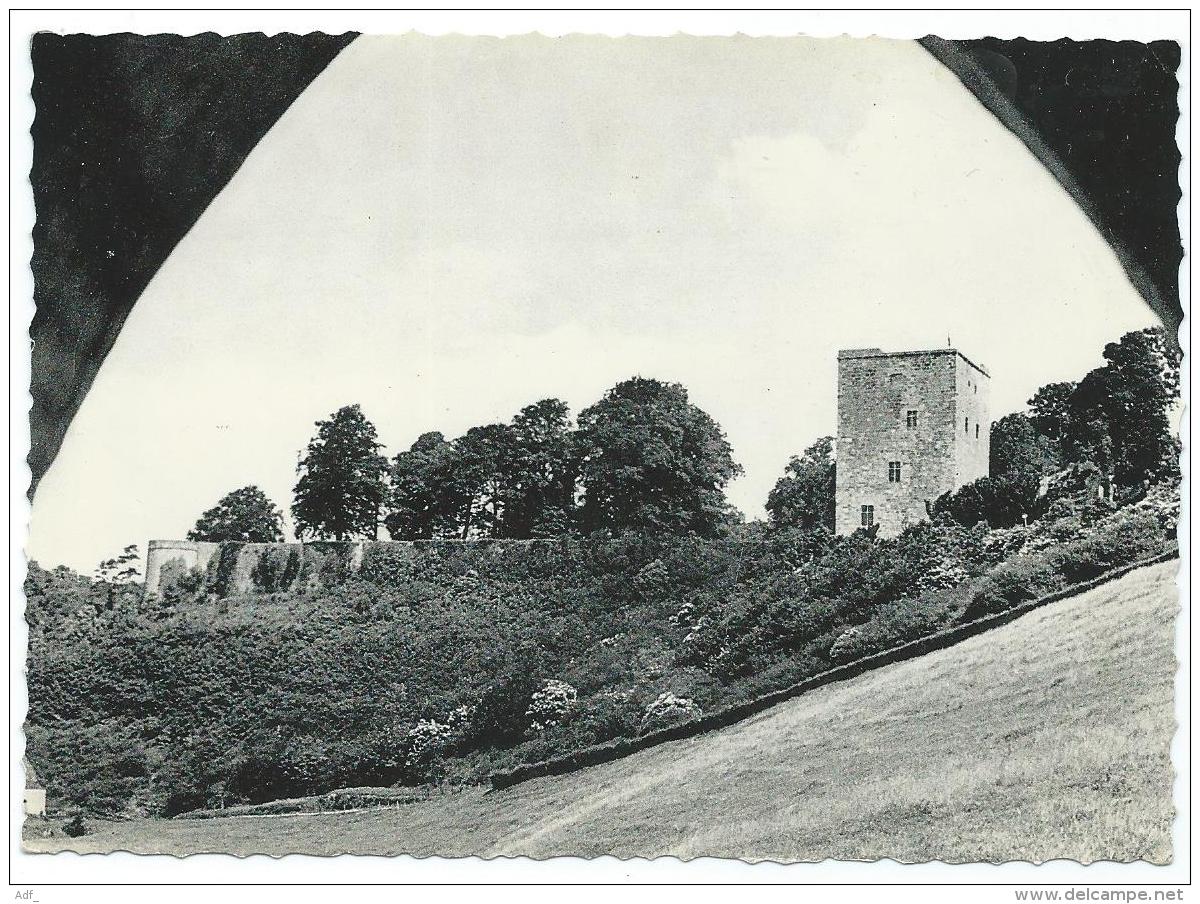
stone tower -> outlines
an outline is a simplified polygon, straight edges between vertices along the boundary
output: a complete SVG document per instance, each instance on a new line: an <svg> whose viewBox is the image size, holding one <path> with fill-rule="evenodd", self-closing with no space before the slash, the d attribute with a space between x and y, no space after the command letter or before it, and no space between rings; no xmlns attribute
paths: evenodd
<svg viewBox="0 0 1200 904"><path fill-rule="evenodd" d="M887 353L877 349L842 350L838 354L838 412L836 490L836 530L841 535L877 523L881 536L895 536L911 523L927 518L926 502L988 474L990 440L989 373L953 348Z"/></svg>

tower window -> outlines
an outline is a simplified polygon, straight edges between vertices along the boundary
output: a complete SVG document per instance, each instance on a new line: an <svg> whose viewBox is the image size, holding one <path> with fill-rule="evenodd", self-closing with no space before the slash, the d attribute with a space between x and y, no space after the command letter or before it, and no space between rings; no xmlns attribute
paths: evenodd
<svg viewBox="0 0 1200 904"><path fill-rule="evenodd" d="M910 410L912 409L906 411L906 425L908 429L915 429L917 425L917 410Z"/></svg>
<svg viewBox="0 0 1200 904"><path fill-rule="evenodd" d="M969 418L964 418L964 433L969 433Z"/></svg>
<svg viewBox="0 0 1200 904"><path fill-rule="evenodd" d="M861 527L871 527L874 523L874 510L873 505L861 505Z"/></svg>
<svg viewBox="0 0 1200 904"><path fill-rule="evenodd" d="M897 483L901 481L901 463L898 461L892 461L888 463L888 476L889 482Z"/></svg>
<svg viewBox="0 0 1200 904"><path fill-rule="evenodd" d="M978 439L979 437L980 431L980 427L978 423L977 423L975 427L975 438Z"/></svg>

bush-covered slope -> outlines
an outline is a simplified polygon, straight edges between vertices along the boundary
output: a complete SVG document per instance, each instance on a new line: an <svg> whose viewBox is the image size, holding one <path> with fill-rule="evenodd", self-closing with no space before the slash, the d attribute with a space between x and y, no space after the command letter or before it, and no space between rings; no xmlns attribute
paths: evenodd
<svg viewBox="0 0 1200 904"><path fill-rule="evenodd" d="M419 555L377 556L352 577L340 572L305 592L263 594L218 602L180 601L173 611L159 598L117 597L58 572L30 571L29 757L46 783L52 804L120 814L162 814L318 793L341 787L480 781L494 768L542 759L610 738L633 735L756 695L988 611L996 611L1120 564L1143 559L1173 546L1172 494L1165 491L1110 515L1089 510L1006 532L943 523L918 525L894 540L781 532L768 542L738 544L682 539L523 544L428 544Z"/></svg>
<svg viewBox="0 0 1200 904"><path fill-rule="evenodd" d="M1051 604L994 631L941 651L815 691L727 729L658 747L587 771L529 782L499 793L473 789L377 812L255 819L91 821L94 832L81 838L28 839L32 850L267 853L464 855L717 856L783 860L866 859L993 861L1058 858L1168 861L1171 855L1174 625L1178 604L1174 562L1139 570L1085 594Z"/></svg>

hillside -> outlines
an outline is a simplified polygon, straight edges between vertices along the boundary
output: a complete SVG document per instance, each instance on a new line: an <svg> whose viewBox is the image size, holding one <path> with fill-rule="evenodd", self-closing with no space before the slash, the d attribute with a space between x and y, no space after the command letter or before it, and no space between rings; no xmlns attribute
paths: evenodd
<svg viewBox="0 0 1200 904"><path fill-rule="evenodd" d="M788 861L834 858L963 861L1068 858L1167 861L1171 858L1174 627L1179 598L1174 584L1177 562L1148 567L1087 593L1044 607L1006 626L942 651L812 692L721 732L664 745L613 763L561 777L536 780L499 793L472 790L387 811L199 821L143 820L94 824L95 833L79 838L26 838L27 850L251 853L505 855L731 856Z"/></svg>

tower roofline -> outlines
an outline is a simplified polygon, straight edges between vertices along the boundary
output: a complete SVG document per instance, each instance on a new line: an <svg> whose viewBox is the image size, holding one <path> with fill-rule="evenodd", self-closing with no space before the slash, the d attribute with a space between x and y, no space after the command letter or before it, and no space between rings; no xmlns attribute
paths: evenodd
<svg viewBox="0 0 1200 904"><path fill-rule="evenodd" d="M895 358L940 355L957 356L962 358L966 363L990 379L990 374L986 368L972 360L955 347L923 350L912 350L896 352L885 352L877 348L842 349L838 351L838 360L868 359L877 358Z"/></svg>

